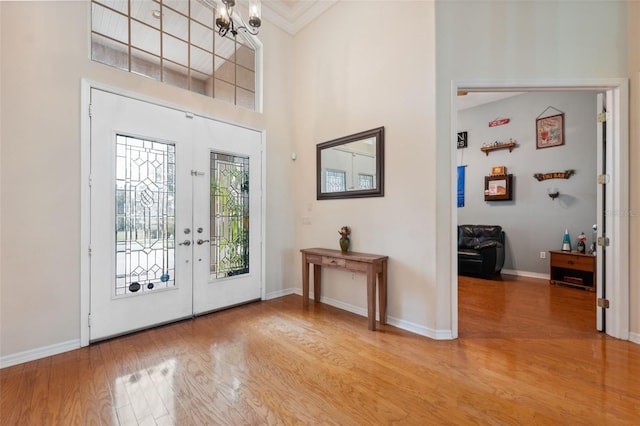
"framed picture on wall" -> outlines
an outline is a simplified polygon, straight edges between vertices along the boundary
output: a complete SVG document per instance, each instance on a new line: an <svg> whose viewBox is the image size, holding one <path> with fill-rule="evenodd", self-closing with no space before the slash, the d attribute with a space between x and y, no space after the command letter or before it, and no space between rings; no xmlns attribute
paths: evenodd
<svg viewBox="0 0 640 426"><path fill-rule="evenodd" d="M485 201L505 201L512 200L512 181L513 175L509 174L508 175L494 176L485 176L485 186L484 197Z"/></svg>
<svg viewBox="0 0 640 426"><path fill-rule="evenodd" d="M538 149L564 145L564 113L550 116L536 119L536 148Z"/></svg>

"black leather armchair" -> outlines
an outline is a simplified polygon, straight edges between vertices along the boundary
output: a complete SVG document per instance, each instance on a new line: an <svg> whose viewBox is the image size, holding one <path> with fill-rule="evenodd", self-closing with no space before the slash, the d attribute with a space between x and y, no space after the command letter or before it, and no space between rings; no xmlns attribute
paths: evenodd
<svg viewBox="0 0 640 426"><path fill-rule="evenodd" d="M501 227L496 225L458 225L458 272L460 275L483 276L489 276L500 272L504 264L505 246L505 234Z"/></svg>

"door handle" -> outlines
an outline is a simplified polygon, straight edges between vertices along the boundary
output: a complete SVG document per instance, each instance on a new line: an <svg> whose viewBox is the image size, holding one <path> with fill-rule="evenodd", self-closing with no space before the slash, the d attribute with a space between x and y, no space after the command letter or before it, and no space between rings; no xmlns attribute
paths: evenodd
<svg viewBox="0 0 640 426"><path fill-rule="evenodd" d="M198 239L197 242L198 245L201 245L206 242L207 242L211 241L207 239L207 240Z"/></svg>
<svg viewBox="0 0 640 426"><path fill-rule="evenodd" d="M189 246L191 245L191 241L190 240L186 240L178 244L181 245Z"/></svg>

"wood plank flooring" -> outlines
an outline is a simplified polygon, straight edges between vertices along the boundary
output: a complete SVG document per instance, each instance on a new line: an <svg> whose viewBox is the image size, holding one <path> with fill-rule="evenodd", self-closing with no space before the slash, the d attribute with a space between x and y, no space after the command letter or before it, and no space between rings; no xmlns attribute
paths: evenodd
<svg viewBox="0 0 640 426"><path fill-rule="evenodd" d="M367 331L367 319L320 303L303 308L301 298L294 295L244 306L107 341L67 353L0 370L1 401L0 424L5 425L216 425L308 424L344 425L533 424L585 424L640 425L640 345L614 339L595 331L594 294L577 289L549 286L547 281L505 276L496 281L460 277L459 340L435 341L387 325L375 332Z"/></svg>

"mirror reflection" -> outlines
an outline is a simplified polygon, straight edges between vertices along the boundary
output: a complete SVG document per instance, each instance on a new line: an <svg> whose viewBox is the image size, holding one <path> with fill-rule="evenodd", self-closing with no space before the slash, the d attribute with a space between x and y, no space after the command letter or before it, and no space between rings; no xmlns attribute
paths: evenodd
<svg viewBox="0 0 640 426"><path fill-rule="evenodd" d="M381 127L320 144L317 147L317 192L317 199L359 197L383 196L382 184L383 146L384 128Z"/></svg>
<svg viewBox="0 0 640 426"><path fill-rule="evenodd" d="M376 173L375 166L376 151L375 142L375 137L362 140L330 148L323 150L321 154L321 160L324 178L321 183L321 188L322 192L338 192L354 190L371 189L376 188L375 177Z"/></svg>

